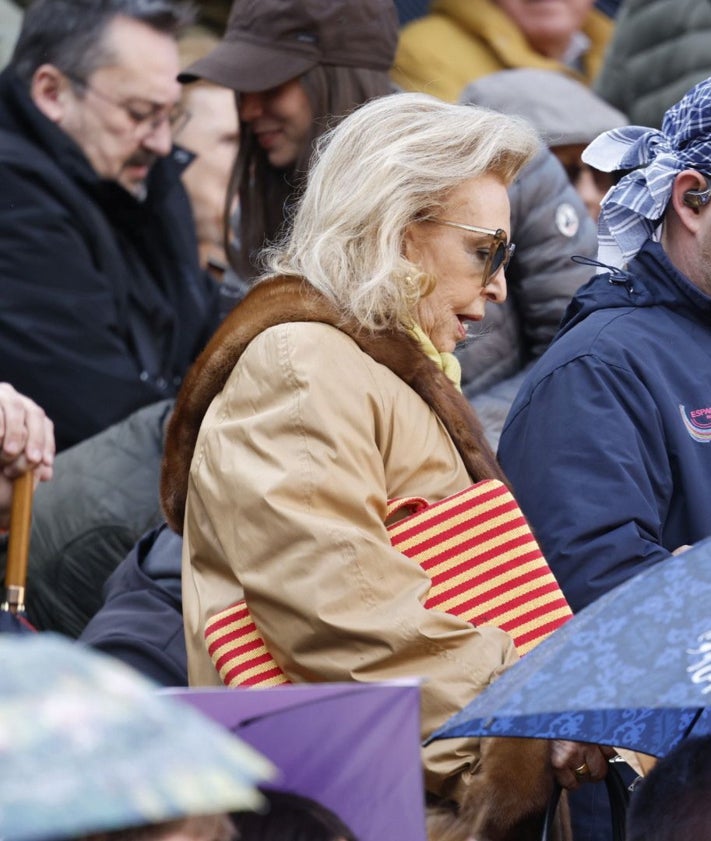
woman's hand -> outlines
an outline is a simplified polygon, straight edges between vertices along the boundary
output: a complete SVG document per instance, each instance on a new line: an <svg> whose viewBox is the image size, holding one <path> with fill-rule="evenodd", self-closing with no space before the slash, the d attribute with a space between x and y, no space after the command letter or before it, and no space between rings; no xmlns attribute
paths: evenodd
<svg viewBox="0 0 711 841"><path fill-rule="evenodd" d="M607 760L616 754L614 748L587 743L555 740L552 742L551 761L556 779L561 786L569 790L575 790L582 784L586 782L595 782L605 778L608 768Z"/></svg>
<svg viewBox="0 0 711 841"><path fill-rule="evenodd" d="M53 425L40 407L28 398L20 394L8 383L0 383L0 527L6 527L8 523L12 489L12 479L26 472L33 470L37 481L46 481L52 478L55 449Z"/></svg>

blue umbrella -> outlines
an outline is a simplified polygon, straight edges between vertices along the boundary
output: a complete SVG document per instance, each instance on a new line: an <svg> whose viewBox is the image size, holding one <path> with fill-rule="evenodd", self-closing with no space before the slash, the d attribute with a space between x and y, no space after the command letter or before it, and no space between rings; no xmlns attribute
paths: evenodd
<svg viewBox="0 0 711 841"><path fill-rule="evenodd" d="M462 710L431 735L430 739L467 736L517 736L586 741L630 749L661 757L690 733L701 735L711 732L711 539L706 539L687 551L649 568L589 605L527 655Z"/></svg>

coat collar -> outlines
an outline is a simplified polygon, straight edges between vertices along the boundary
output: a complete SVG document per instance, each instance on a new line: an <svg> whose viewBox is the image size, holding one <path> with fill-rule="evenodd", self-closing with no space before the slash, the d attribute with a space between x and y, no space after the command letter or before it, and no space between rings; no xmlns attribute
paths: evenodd
<svg viewBox="0 0 711 841"><path fill-rule="evenodd" d="M182 533L190 465L201 423L212 400L223 388L235 365L250 342L268 327L291 322L320 322L336 327L351 337L364 353L388 368L410 386L439 417L452 439L473 481L491 478L505 479L473 410L447 377L424 353L415 338L404 331L386 330L375 333L368 332L340 314L335 306L302 278L277 277L257 284L238 307L231 312L186 376L168 427L161 479L161 501L167 521L176 532Z"/></svg>

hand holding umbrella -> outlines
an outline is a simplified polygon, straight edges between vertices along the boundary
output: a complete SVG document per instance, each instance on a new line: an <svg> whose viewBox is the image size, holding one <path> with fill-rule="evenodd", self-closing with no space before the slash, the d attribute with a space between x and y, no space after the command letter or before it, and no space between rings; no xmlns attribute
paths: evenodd
<svg viewBox="0 0 711 841"><path fill-rule="evenodd" d="M41 408L28 398L20 394L8 383L0 383L0 527L7 527L8 523L13 479L29 471L33 471L37 480L47 482L52 476L55 448L53 425Z"/></svg>
<svg viewBox="0 0 711 841"><path fill-rule="evenodd" d="M596 782L605 778L608 771L608 759L615 755L614 748L581 742L575 742L564 740L552 740L551 761L557 781L562 787L574 791L586 782Z"/></svg>

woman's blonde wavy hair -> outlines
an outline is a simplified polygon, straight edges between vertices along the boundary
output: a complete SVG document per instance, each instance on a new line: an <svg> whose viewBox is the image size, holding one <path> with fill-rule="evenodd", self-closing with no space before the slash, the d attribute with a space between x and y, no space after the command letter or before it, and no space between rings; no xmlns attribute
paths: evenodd
<svg viewBox="0 0 711 841"><path fill-rule="evenodd" d="M319 140L305 190L296 210L287 240L262 252L267 277L278 274L304 277L337 306L345 319L353 319L369 331L412 324L415 304L432 285L419 268L404 258L403 235L411 223L438 215L452 190L468 179L489 174L508 185L541 147L537 133L527 121L475 106L449 104L424 94L400 93L378 98L362 106Z"/></svg>

